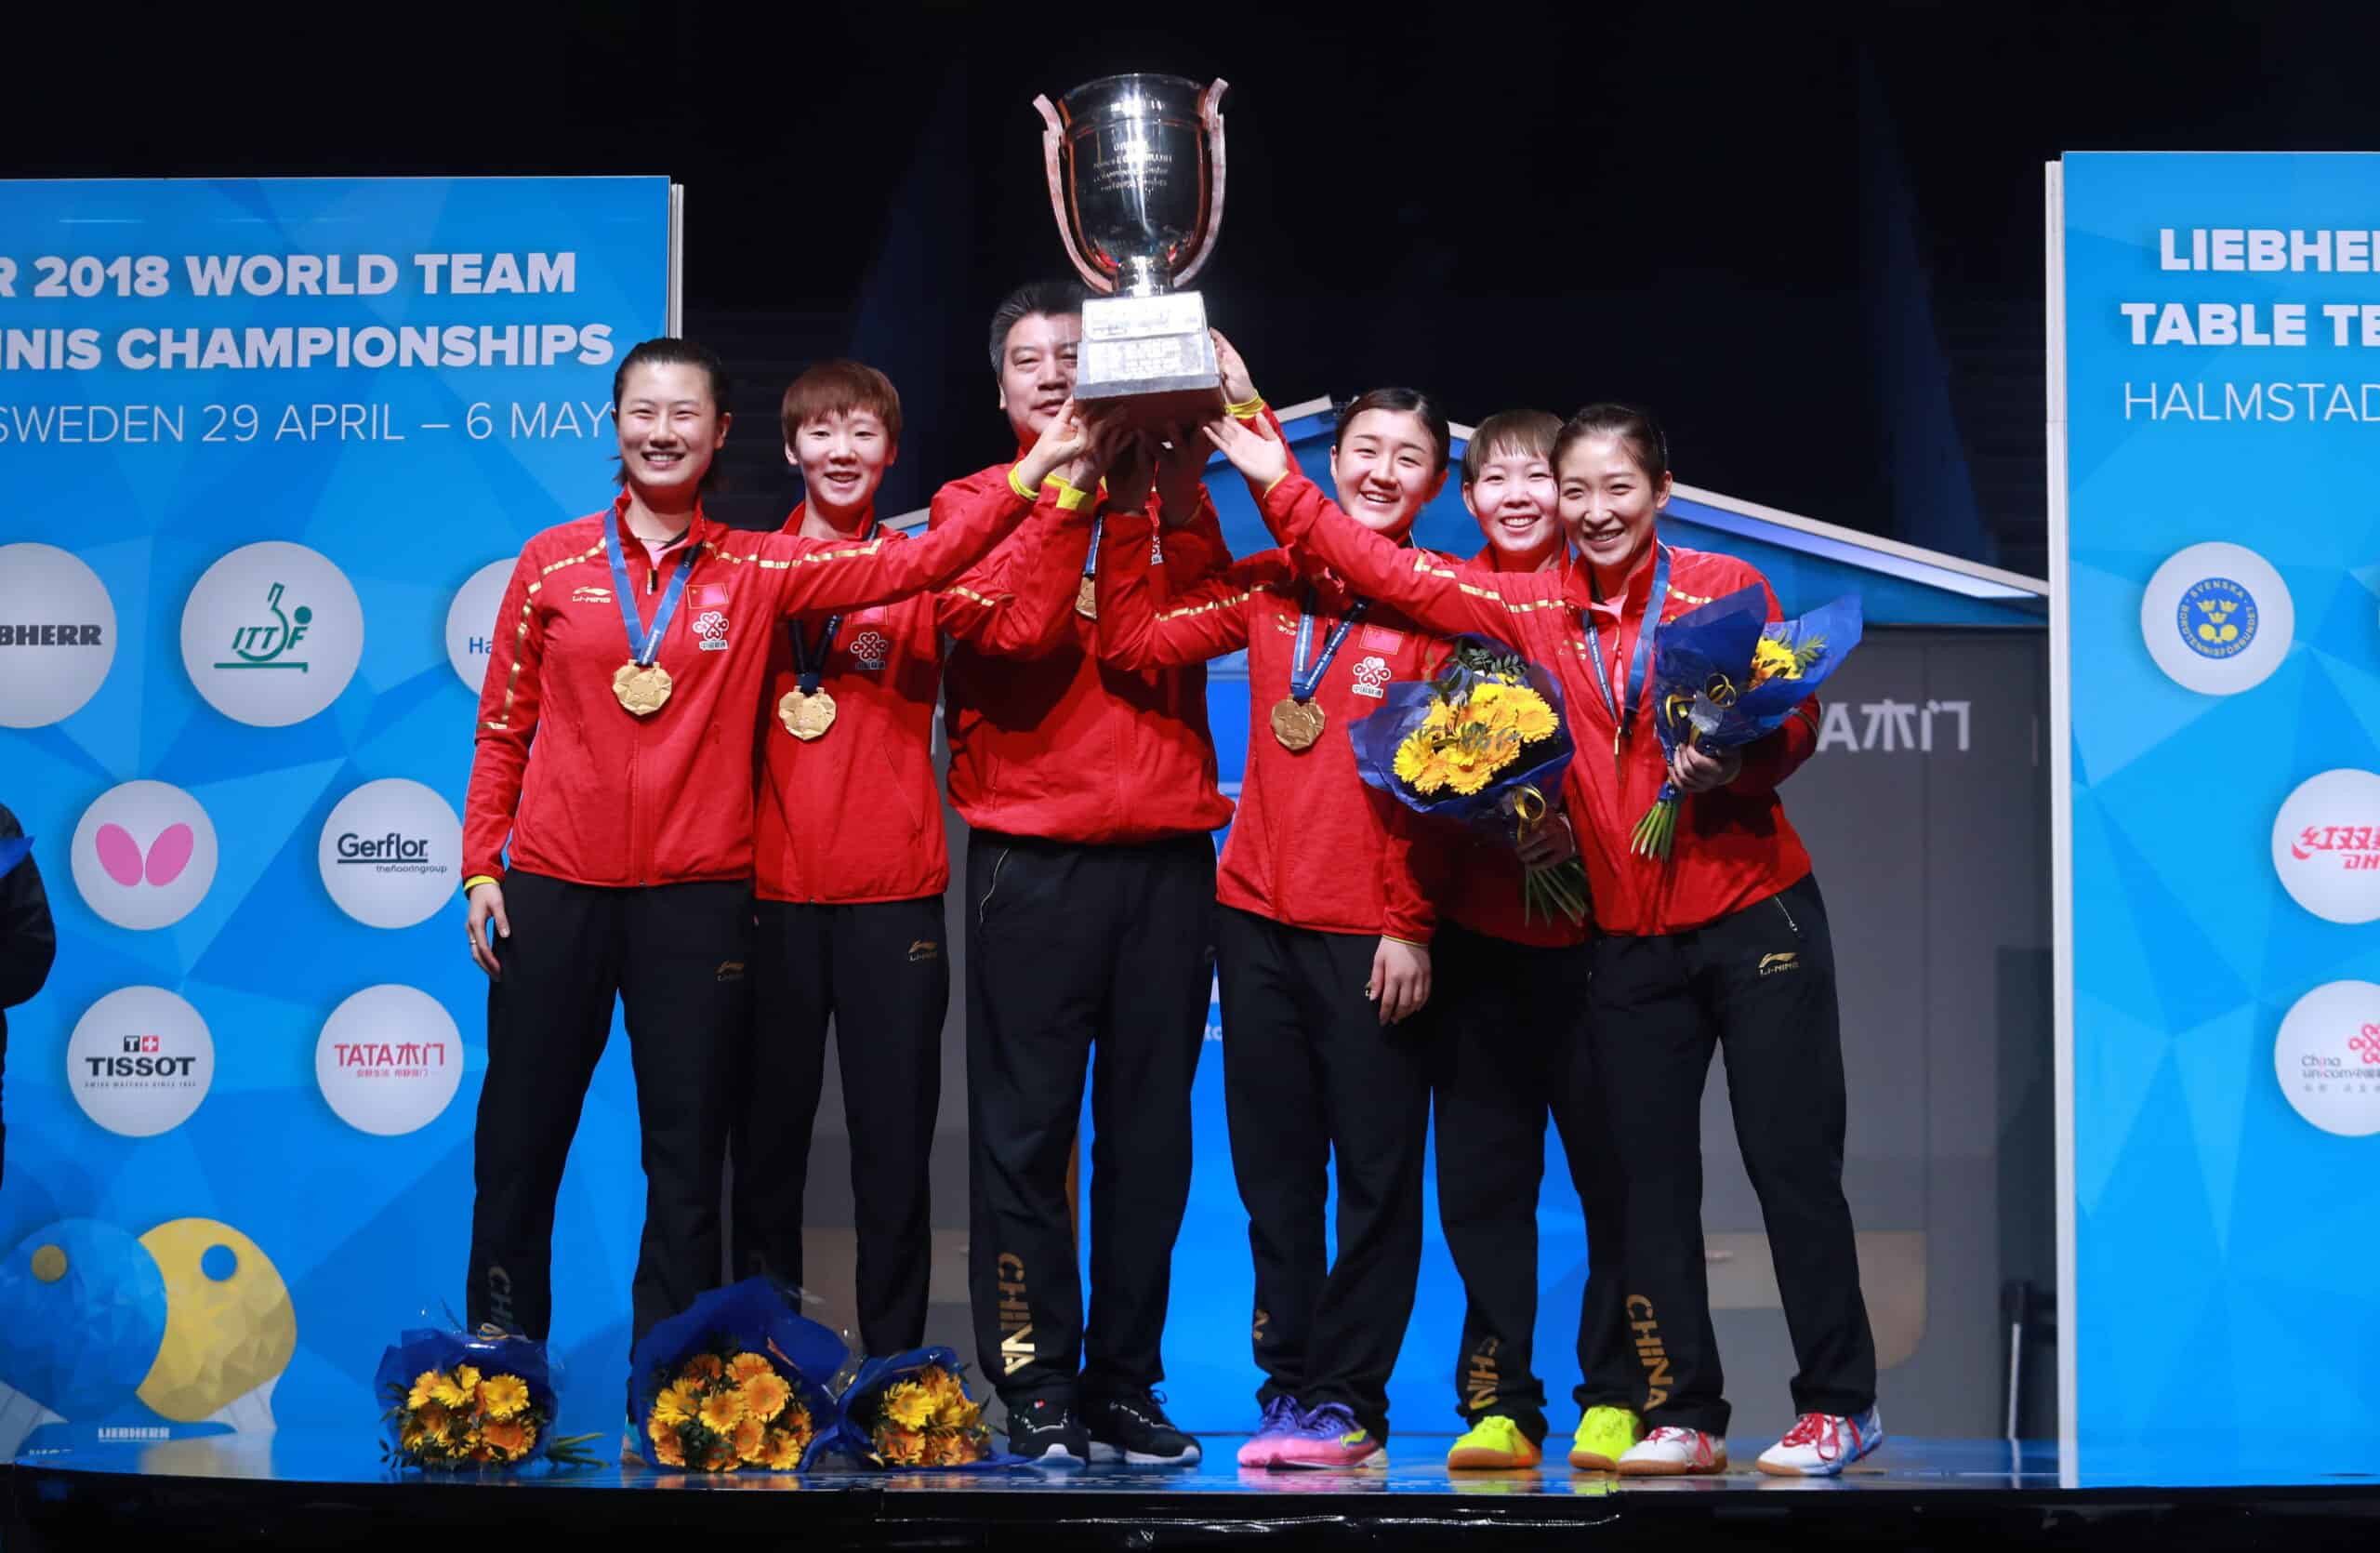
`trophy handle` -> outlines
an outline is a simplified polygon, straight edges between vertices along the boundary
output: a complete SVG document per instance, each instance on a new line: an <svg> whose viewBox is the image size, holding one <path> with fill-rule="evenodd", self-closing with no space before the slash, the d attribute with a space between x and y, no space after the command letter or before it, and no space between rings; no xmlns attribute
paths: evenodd
<svg viewBox="0 0 2380 1553"><path fill-rule="evenodd" d="M1219 241L1224 199L1225 177L1225 141L1220 101L1229 83L1218 76L1201 94L1199 114L1211 156L1212 173L1203 242L1198 253L1174 279L1175 285L1186 285L1205 265Z"/></svg>
<svg viewBox="0 0 2380 1553"><path fill-rule="evenodd" d="M1056 109L1045 94L1036 98L1034 105L1045 121L1044 152L1046 179L1056 224L1069 259L1092 293L1103 296L1113 291L1114 285L1090 263L1076 238L1071 216L1066 206L1061 170L1061 153L1064 132Z"/></svg>

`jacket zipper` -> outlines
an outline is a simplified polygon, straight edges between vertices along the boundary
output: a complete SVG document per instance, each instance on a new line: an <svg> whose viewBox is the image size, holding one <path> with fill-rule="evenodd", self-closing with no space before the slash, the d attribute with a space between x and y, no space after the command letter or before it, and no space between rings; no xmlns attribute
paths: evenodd
<svg viewBox="0 0 2380 1553"><path fill-rule="evenodd" d="M1012 852L1013 848L1003 848L996 861L990 883L978 906L979 926L985 923L988 902L996 893L1008 861Z"/></svg>
<svg viewBox="0 0 2380 1553"><path fill-rule="evenodd" d="M1802 936L1797 924L1779 895L1770 897L1786 922L1790 929L1797 938Z"/></svg>

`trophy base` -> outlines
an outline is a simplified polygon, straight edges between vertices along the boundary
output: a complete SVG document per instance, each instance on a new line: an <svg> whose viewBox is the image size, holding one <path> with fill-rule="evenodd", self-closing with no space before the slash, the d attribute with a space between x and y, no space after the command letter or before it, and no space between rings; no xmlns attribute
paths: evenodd
<svg viewBox="0 0 2380 1553"><path fill-rule="evenodd" d="M1214 392L1222 383L1202 299L1196 291L1148 297L1093 298L1084 302L1075 397L1083 404L1129 400L1131 418L1147 423L1184 419L1204 420L1221 408Z"/></svg>

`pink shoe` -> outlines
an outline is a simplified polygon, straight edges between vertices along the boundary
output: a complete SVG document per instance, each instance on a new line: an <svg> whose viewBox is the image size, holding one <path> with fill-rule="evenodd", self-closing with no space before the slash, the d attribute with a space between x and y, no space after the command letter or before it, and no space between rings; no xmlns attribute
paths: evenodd
<svg viewBox="0 0 2380 1553"><path fill-rule="evenodd" d="M1297 1430L1286 1440L1270 1462L1276 1468L1303 1469L1332 1469L1356 1467L1380 1455L1382 1441L1355 1421L1350 1410L1340 1403L1328 1403L1305 1414Z"/></svg>
<svg viewBox="0 0 2380 1553"><path fill-rule="evenodd" d="M1242 1467L1269 1467L1274 1464L1281 1448L1293 1438L1302 1421L1301 1411L1293 1400L1285 1397L1276 1399L1266 1405L1258 1428L1239 1449L1236 1461Z"/></svg>
<svg viewBox="0 0 2380 1553"><path fill-rule="evenodd" d="M1678 1476L1722 1473L1727 1469L1727 1454L1725 1440L1701 1431L1663 1426L1651 1430L1643 1440L1621 1455L1617 1467L1621 1476Z"/></svg>

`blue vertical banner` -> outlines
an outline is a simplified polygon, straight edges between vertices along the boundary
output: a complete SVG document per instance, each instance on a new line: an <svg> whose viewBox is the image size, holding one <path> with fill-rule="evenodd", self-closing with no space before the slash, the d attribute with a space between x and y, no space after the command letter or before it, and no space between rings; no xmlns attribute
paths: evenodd
<svg viewBox="0 0 2380 1553"><path fill-rule="evenodd" d="M6 1187L0 1189L0 1451L47 1421L134 1440L298 1421L369 1428L372 1369L383 1344L458 1294L466 1259L485 987L462 941L458 841L476 696L505 573L527 535L600 507L611 495L610 383L619 359L669 316L671 188L665 178L16 182L0 187L0 799L23 820L58 919L60 952L47 989L8 1022ZM581 1406L621 1396L640 1174L628 1067L615 1040L588 1101L555 1231L556 1350L578 1371Z"/></svg>
<svg viewBox="0 0 2380 1553"><path fill-rule="evenodd" d="M2380 155L2075 154L2051 173L2052 363L2053 523L2059 612L2054 657L2069 779L2058 792L2067 992L2061 1058L2069 1075L2068 1431L2082 1443L2190 1440L2219 1450L2281 1430L2296 1440L2380 1437L2380 1350L2363 1334L2380 1260L2380 1205L2353 1186L2380 1165Z"/></svg>

